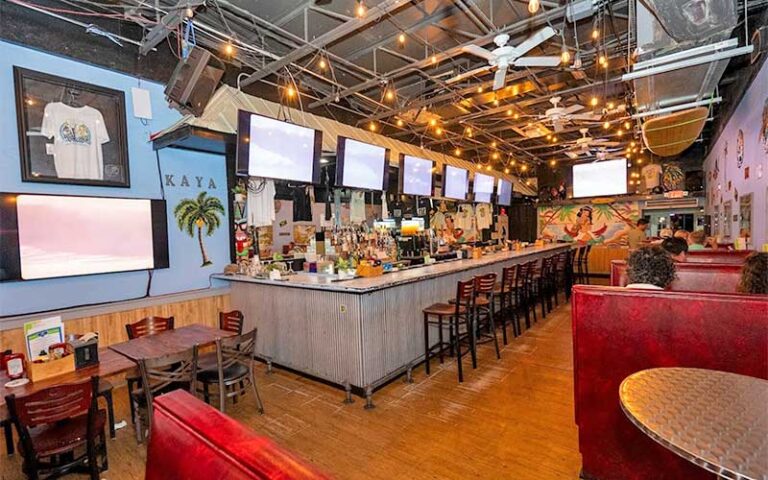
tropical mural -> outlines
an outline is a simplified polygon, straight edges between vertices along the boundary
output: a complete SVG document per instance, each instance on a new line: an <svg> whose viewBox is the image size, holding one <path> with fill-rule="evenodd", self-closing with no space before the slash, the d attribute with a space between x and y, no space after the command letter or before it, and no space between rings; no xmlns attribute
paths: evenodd
<svg viewBox="0 0 768 480"><path fill-rule="evenodd" d="M586 244L622 244L627 243L625 237L631 226L635 224L640 217L640 210L637 202L614 202L612 203L587 205L583 204L553 205L538 208L538 227L539 237L556 240L573 241Z"/></svg>
<svg viewBox="0 0 768 480"><path fill-rule="evenodd" d="M177 221L177 225L180 230L187 233L190 237L194 238L196 233L202 259L201 267L211 266L213 262L208 257L203 240L203 229L205 226L205 236L211 236L221 223L220 214L222 217L225 213L224 207L218 198L213 196L209 196L205 191L199 193L195 199L185 198L180 201L174 209L174 215Z"/></svg>

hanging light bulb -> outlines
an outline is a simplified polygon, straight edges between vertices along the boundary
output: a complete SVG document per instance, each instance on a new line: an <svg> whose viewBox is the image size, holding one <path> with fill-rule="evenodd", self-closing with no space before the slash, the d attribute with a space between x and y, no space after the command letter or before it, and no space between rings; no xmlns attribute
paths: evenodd
<svg viewBox="0 0 768 480"><path fill-rule="evenodd" d="M506 111L506 115L508 116L512 116L512 111L513 110L509 109Z"/></svg>
<svg viewBox="0 0 768 480"><path fill-rule="evenodd" d="M556 160L552 159L554 160L550 160L550 166L552 166L552 167L556 166Z"/></svg>
<svg viewBox="0 0 768 480"><path fill-rule="evenodd" d="M603 128L605 129L609 129L610 127L610 122L607 121L603 123Z"/></svg>
<svg viewBox="0 0 768 480"><path fill-rule="evenodd" d="M517 113L515 113L513 117L516 120L520 119L519 118L519 114Z"/></svg>
<svg viewBox="0 0 768 480"><path fill-rule="evenodd" d="M401 119L397 119L397 121L396 123L398 127L403 127L404 125L404 121Z"/></svg>
<svg viewBox="0 0 768 480"><path fill-rule="evenodd" d="M582 60L578 52L577 53L574 58L573 67L575 69L581 69L583 65Z"/></svg>
<svg viewBox="0 0 768 480"><path fill-rule="evenodd" d="M490 171L492 169L491 165L488 165L486 168L487 171Z"/></svg>
<svg viewBox="0 0 768 480"><path fill-rule="evenodd" d="M406 36L405 33L400 33L398 37L398 42L401 46L405 44L406 40Z"/></svg>
<svg viewBox="0 0 768 480"><path fill-rule="evenodd" d="M364 4L363 0L357 0L357 4L355 9L355 13L357 17L361 17L365 16L366 12L366 8Z"/></svg>
<svg viewBox="0 0 768 480"><path fill-rule="evenodd" d="M528 9L529 13L534 14L539 10L540 6L540 0L529 0L528 5Z"/></svg>
<svg viewBox="0 0 768 480"><path fill-rule="evenodd" d="M600 54L598 58L598 62L600 65L605 67L607 64L607 59L605 55L604 54Z"/></svg>
<svg viewBox="0 0 768 480"><path fill-rule="evenodd" d="M598 40L600 36L600 31L598 25L598 20L596 17L593 23L593 27L592 31L591 36L593 40Z"/></svg>
<svg viewBox="0 0 768 480"><path fill-rule="evenodd" d="M289 98L293 98L296 94L296 90L293 85L289 85L286 90L286 94Z"/></svg>
<svg viewBox="0 0 768 480"><path fill-rule="evenodd" d="M456 148L454 151L454 155L457 156L461 156L462 150L460 148Z"/></svg>
<svg viewBox="0 0 768 480"><path fill-rule="evenodd" d="M483 88L482 86L478 86L477 91L477 93L483 93Z"/></svg>
<svg viewBox="0 0 768 480"><path fill-rule="evenodd" d="M521 171L525 172L526 170L527 172L528 166L525 164L523 164L521 167Z"/></svg>
<svg viewBox="0 0 768 480"><path fill-rule="evenodd" d="M598 105L599 101L597 97L596 96L592 96L590 100L590 105L593 106L593 107Z"/></svg>
<svg viewBox="0 0 768 480"><path fill-rule="evenodd" d="M492 154L492 158L493 160L497 160L499 158L499 154L497 152L493 152Z"/></svg>
<svg viewBox="0 0 768 480"><path fill-rule="evenodd" d="M552 136L552 143L556 143L557 142L557 138L556 136Z"/></svg>
<svg viewBox="0 0 768 480"><path fill-rule="evenodd" d="M233 44L229 40L224 46L224 52L227 56L232 57L235 53L235 48Z"/></svg>
<svg viewBox="0 0 768 480"><path fill-rule="evenodd" d="M375 132L377 129L376 123L374 122L370 122L368 127L371 132Z"/></svg>
<svg viewBox="0 0 768 480"><path fill-rule="evenodd" d="M623 131L622 129L618 129L617 134L618 136L622 136L624 132Z"/></svg>
<svg viewBox="0 0 768 480"><path fill-rule="evenodd" d="M385 94L385 98L389 101L391 101L395 98L395 94L393 90L394 89L387 89Z"/></svg>
<svg viewBox="0 0 768 480"><path fill-rule="evenodd" d="M429 120L429 124L431 127L435 127L437 124L437 120L433 118Z"/></svg>
<svg viewBox="0 0 768 480"><path fill-rule="evenodd" d="M443 132L443 129L441 127L437 127L435 131L436 135L441 136Z"/></svg>
<svg viewBox="0 0 768 480"><path fill-rule="evenodd" d="M185 11L185 17L188 19L192 19L194 15L194 9L190 7L187 7Z"/></svg>
<svg viewBox="0 0 768 480"><path fill-rule="evenodd" d="M565 46L564 42L561 48L561 54L560 58L563 65L568 65L570 62L571 56L569 51L566 45Z"/></svg>
<svg viewBox="0 0 768 480"><path fill-rule="evenodd" d="M431 62L433 65L437 63L438 59L437 61L437 56L433 54L431 57Z"/></svg>
<svg viewBox="0 0 768 480"><path fill-rule="evenodd" d="M631 128L631 123L629 121L625 121L624 123L624 127L626 130L630 130Z"/></svg>
<svg viewBox="0 0 768 480"><path fill-rule="evenodd" d="M630 142L630 147L634 147L636 146L636 142L634 140Z"/></svg>
<svg viewBox="0 0 768 480"><path fill-rule="evenodd" d="M552 135L551 134L547 134L546 138L547 140L551 140L552 139Z"/></svg>
<svg viewBox="0 0 768 480"><path fill-rule="evenodd" d="M614 102L608 102L607 107L609 110L613 110L615 107L615 106Z"/></svg>
<svg viewBox="0 0 768 480"><path fill-rule="evenodd" d="M318 65L321 70L325 70L327 67L327 63L325 59L321 57L318 63Z"/></svg>
<svg viewBox="0 0 768 480"><path fill-rule="evenodd" d="M505 168L504 171L505 174L509 174L510 172L509 168Z"/></svg>
<svg viewBox="0 0 768 480"><path fill-rule="evenodd" d="M478 170L481 170L482 169L482 165L478 164L476 166Z"/></svg>
<svg viewBox="0 0 768 480"><path fill-rule="evenodd" d="M495 141L494 140L491 144L492 148L496 148L497 146L497 142Z"/></svg>

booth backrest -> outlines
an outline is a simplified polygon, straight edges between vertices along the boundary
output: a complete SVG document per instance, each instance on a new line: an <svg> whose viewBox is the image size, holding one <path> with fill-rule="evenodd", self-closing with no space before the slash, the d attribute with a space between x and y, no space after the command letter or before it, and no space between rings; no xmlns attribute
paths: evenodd
<svg viewBox="0 0 768 480"><path fill-rule="evenodd" d="M721 250L700 250L698 251L689 251L686 255L686 263L730 263L742 265L747 256L754 252L751 250L733 251Z"/></svg>
<svg viewBox="0 0 768 480"><path fill-rule="evenodd" d="M627 376L640 370L657 367L692 367L719 370L768 379L768 296L713 293L635 290L613 287L577 286L573 288L572 311L576 421L579 428L579 446L582 457L584 478L597 478L601 480L682 479L709 479L715 477L653 441L629 421L621 410L618 393L620 384Z"/></svg>
<svg viewBox="0 0 768 480"><path fill-rule="evenodd" d="M184 391L177 390L155 399L151 434L147 452L146 480L161 480L174 479L197 480L296 479L328 479L308 464L298 459L267 438L256 434L248 428Z"/></svg>
<svg viewBox="0 0 768 480"><path fill-rule="evenodd" d="M741 264L709 263L695 263L681 262L676 264L676 280L670 285L669 290L675 291L735 293L741 277ZM628 284L627 273L627 262L622 260L613 260L611 266L610 285L623 287Z"/></svg>

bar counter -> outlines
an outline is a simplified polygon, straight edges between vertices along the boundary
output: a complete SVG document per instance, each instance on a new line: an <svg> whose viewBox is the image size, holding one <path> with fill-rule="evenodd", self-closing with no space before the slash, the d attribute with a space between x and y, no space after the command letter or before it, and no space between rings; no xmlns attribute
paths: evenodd
<svg viewBox="0 0 768 480"><path fill-rule="evenodd" d="M257 351L259 356L267 361L322 380L366 396L370 405L373 390L395 377L404 373L423 360L424 354L422 309L436 302L445 302L454 296L457 282L481 274L492 272L501 277L502 268L552 255L569 248L571 244L557 244L541 247L529 247L519 251L499 252L486 255L479 259L454 260L390 273L376 277L331 281L327 277L310 274L293 275L286 280L257 279L240 275L214 275L216 279L231 281L231 305L245 314L244 331L258 327ZM437 331L429 337L437 339Z"/></svg>

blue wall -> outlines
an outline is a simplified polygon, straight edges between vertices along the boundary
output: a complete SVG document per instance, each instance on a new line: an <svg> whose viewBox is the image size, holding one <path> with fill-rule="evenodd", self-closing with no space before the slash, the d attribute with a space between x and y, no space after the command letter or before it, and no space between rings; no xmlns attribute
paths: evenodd
<svg viewBox="0 0 768 480"><path fill-rule="evenodd" d="M90 196L110 196L161 199L162 193L156 157L148 138L150 134L166 127L180 118L180 114L168 108L163 93L163 85L139 80L133 77L5 42L0 42L0 192L57 193ZM90 187L21 182L13 74L13 65L107 87L125 92L131 188ZM144 297L147 286L148 272L131 272L36 281L0 283L0 316L34 312L74 306ZM156 295L209 287L209 274L221 271L228 260L228 216L222 217L222 227L205 240L207 250L214 264L204 268L200 268L198 241L180 233L171 214L178 199L197 195L195 182L188 188L166 188L169 213L169 243L171 268L154 272L151 294ZM160 153L161 170L214 179L217 188L208 193L218 196L226 206L226 174L224 158L220 156L167 149ZM150 91L154 119L145 125L133 117L130 87L140 87Z"/></svg>

